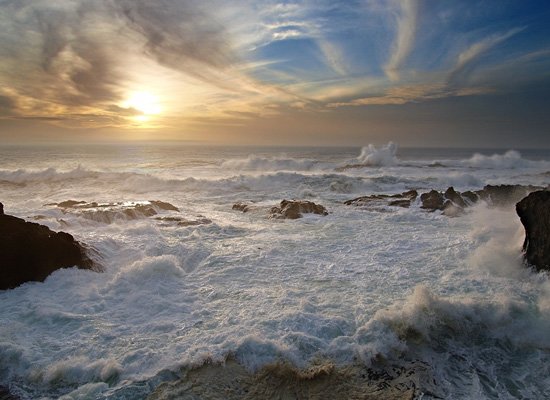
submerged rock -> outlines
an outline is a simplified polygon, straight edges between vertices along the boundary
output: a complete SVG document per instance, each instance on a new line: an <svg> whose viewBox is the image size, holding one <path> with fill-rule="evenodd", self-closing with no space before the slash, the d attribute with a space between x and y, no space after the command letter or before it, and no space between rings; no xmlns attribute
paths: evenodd
<svg viewBox="0 0 550 400"><path fill-rule="evenodd" d="M525 229L526 236L523 246L526 261L538 270L550 270L550 191L545 190L530 193L527 197L523 198L516 206L516 211Z"/></svg>
<svg viewBox="0 0 550 400"><path fill-rule="evenodd" d="M102 269L87 256L85 248L69 234L65 232L54 232L46 226L24 220L10 215L6 215L2 212L0 216L0 290L13 288L29 281L43 281L53 272L58 269L76 266L81 269L89 269L97 271Z"/></svg>
<svg viewBox="0 0 550 400"><path fill-rule="evenodd" d="M271 208L270 213L270 218L281 219L296 219L300 218L306 213L311 213L325 216L328 215L328 212L324 206L315 203L310 201L300 200L282 200L279 206L275 206Z"/></svg>

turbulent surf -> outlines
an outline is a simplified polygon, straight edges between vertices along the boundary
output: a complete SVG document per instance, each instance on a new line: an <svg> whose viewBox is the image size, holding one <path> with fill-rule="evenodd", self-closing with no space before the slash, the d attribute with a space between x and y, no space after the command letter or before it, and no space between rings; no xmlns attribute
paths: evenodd
<svg viewBox="0 0 550 400"><path fill-rule="evenodd" d="M422 207L420 196L406 196L407 204L388 201L413 191L479 191L487 185L528 185L545 188L550 184L550 153L540 150L402 149L391 143L383 147L345 148L244 148L137 144L102 146L0 146L0 197L6 213L67 232L91 248L104 273L71 268L56 271L43 282L29 282L0 294L0 385L18 398L107 399L217 398L222 399L305 398L480 398L550 398L550 282L546 273L535 273L522 263L523 228L512 205L497 206L482 199L453 217ZM289 205L281 200L300 200L299 219L271 218L275 209ZM375 199L354 207L350 199ZM315 213L305 206L326 211Z"/></svg>

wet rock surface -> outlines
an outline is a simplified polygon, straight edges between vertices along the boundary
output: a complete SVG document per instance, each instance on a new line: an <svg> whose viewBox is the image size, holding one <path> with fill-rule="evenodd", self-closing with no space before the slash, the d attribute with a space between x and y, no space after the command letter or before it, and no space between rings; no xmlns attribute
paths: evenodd
<svg viewBox="0 0 550 400"><path fill-rule="evenodd" d="M117 220L130 220L150 217L158 214L164 211L172 211L179 212L178 208L171 204L166 202L156 200L144 201L110 202L102 203L71 200L67 200L59 203L51 203L46 205L55 206L62 209L64 213L71 213L82 217L88 219L109 224Z"/></svg>
<svg viewBox="0 0 550 400"><path fill-rule="evenodd" d="M53 272L58 269L76 266L81 269L100 271L101 267L90 259L86 253L87 249L66 232L55 232L43 225L31 222L2 213L0 215L0 289L10 289L30 281L43 281Z"/></svg>
<svg viewBox="0 0 550 400"><path fill-rule="evenodd" d="M271 208L269 217L276 219L297 219L308 213L316 214L324 216L328 215L327 209L323 206L310 201L300 200L283 200L279 205Z"/></svg>
<svg viewBox="0 0 550 400"><path fill-rule="evenodd" d="M451 187L442 192L434 190L420 194L420 208L431 212L440 211L445 215L453 217L461 215L467 208L475 204L481 200L494 207L510 207L533 191L542 189L541 187L520 185L486 185L483 189L475 191L470 191L460 192ZM417 190L412 190L399 194L392 195L380 194L359 197L351 200L345 201L344 204L357 206L375 210L387 206L410 207L412 203L418 196Z"/></svg>
<svg viewBox="0 0 550 400"><path fill-rule="evenodd" d="M534 191L517 203L516 207L516 211L525 229L526 236L523 246L524 253L526 261L538 270L550 270L550 190Z"/></svg>

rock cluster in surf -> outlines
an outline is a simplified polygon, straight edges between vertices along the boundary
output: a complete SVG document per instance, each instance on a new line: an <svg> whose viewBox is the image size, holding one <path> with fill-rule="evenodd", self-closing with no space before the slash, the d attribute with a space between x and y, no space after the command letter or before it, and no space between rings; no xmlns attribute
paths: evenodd
<svg viewBox="0 0 550 400"><path fill-rule="evenodd" d="M526 261L538 270L550 270L550 191L545 190L530 193L527 197L523 198L516 206L516 211L525 229L526 236L523 246Z"/></svg>
<svg viewBox="0 0 550 400"><path fill-rule="evenodd" d="M29 281L43 281L53 272L58 269L76 266L81 269L100 270L100 266L92 261L86 253L85 247L73 238L73 236L65 232L55 232L43 225L26 221L20 218L4 214L1 206L0 219L0 263L2 267L0 271L0 290L10 289Z"/></svg>
<svg viewBox="0 0 550 400"><path fill-rule="evenodd" d="M431 212L440 211L445 215L450 216L458 216L468 207L475 204L481 200L492 206L500 207L511 206L533 191L542 189L541 187L520 185L486 185L483 189L475 191L458 192L452 186L443 192L433 190L420 194L419 199L420 208ZM379 194L361 197L346 201L344 204L373 209L383 206L388 206L409 207L418 197L418 193L414 189L400 194L389 195L385 194Z"/></svg>
<svg viewBox="0 0 550 400"><path fill-rule="evenodd" d="M94 221L108 224L118 221L132 220L152 217L166 225L190 226L208 224L212 221L202 216L192 219L185 218L180 215L173 215L180 212L179 208L167 202L157 200L141 201L111 202L91 202L71 200L67 200L59 203L51 203L46 205L51 206L55 206L61 209L63 213L76 215ZM168 215L158 215L165 212L173 213Z"/></svg>
<svg viewBox="0 0 550 400"><path fill-rule="evenodd" d="M323 206L310 201L300 200L282 200L279 205L271 208L270 213L270 218L279 219L296 219L300 218L305 214L315 214L324 216L328 215L327 209Z"/></svg>
<svg viewBox="0 0 550 400"><path fill-rule="evenodd" d="M232 207L233 210L240 211L244 213L255 211L263 210L263 212L267 211L269 219L295 219L302 218L304 214L315 214L323 216L329 215L327 209L322 205L306 200L285 200L280 201L279 205L269 207L269 208L246 203L244 202L237 202Z"/></svg>

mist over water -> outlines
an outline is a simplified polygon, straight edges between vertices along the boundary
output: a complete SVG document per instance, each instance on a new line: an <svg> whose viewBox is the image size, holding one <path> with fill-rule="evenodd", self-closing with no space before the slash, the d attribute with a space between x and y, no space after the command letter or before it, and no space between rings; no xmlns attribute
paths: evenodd
<svg viewBox="0 0 550 400"><path fill-rule="evenodd" d="M28 283L0 294L0 384L25 398L146 398L160 382L178 379L183 368L233 359L250 372L283 361L299 369L324 361L343 368L355 365L377 368L423 365L427 372L417 385L424 398L544 398L550 396L550 286L547 275L533 273L521 264L523 229L513 208L495 209L482 203L456 219L424 211L415 203L408 209L394 207L372 210L343 205L343 201L363 195L437 189L477 190L488 184L515 184L547 186L550 182L550 153L545 151L422 149L403 149L392 143L380 148L234 148L169 145L0 147L0 194L7 213L68 232L97 251L105 273L68 269L55 272L43 283ZM51 205L68 200L103 203L161 201L175 205L180 211L158 209L155 217L130 217L123 212L106 214L99 218ZM284 199L306 199L326 206L329 216L308 215L296 221L270 220L262 211L245 213L231 209L234 203L242 201L262 207L273 206ZM177 224L182 219L198 224Z"/></svg>

